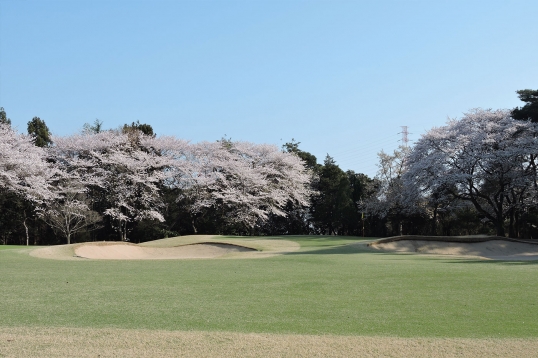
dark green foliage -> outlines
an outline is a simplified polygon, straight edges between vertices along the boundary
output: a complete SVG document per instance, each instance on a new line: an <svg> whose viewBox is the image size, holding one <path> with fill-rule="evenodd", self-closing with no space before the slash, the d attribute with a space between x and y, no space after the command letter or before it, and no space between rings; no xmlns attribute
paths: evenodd
<svg viewBox="0 0 538 358"><path fill-rule="evenodd" d="M451 211L441 211L438 216L439 225L436 235L457 236L464 235L483 234L494 235L495 233L492 227L481 221L482 218L474 208L470 206L464 206L464 207Z"/></svg>
<svg viewBox="0 0 538 358"><path fill-rule="evenodd" d="M317 162L317 158L311 153L300 150L298 146L299 146L300 142L296 142L293 138L292 141L284 144L282 147L285 152L297 154L303 161L306 167L312 170L317 170L321 166Z"/></svg>
<svg viewBox="0 0 538 358"><path fill-rule="evenodd" d="M272 215L267 222L263 223L258 229L258 236L263 234L268 235L302 235L309 234L314 232L314 228L311 222L311 216L309 208L295 205L293 203L289 202L284 209L287 215L286 217Z"/></svg>
<svg viewBox="0 0 538 358"><path fill-rule="evenodd" d="M512 116L514 119L521 120L529 121L534 123L538 122L538 90L525 89L516 91L520 100L526 103L522 108L516 107L512 112Z"/></svg>
<svg viewBox="0 0 538 358"><path fill-rule="evenodd" d="M351 195L352 195L349 179L345 172L341 170L332 157L327 155L325 159L324 164L319 171L318 194L313 200L313 219L316 225L320 230L321 233L330 235L337 234L341 234L344 226L344 217L353 207Z"/></svg>
<svg viewBox="0 0 538 358"><path fill-rule="evenodd" d="M52 142L51 137L51 133L45 122L38 117L34 117L31 121L28 122L28 134L34 137L35 145L40 147L44 147L49 146Z"/></svg>
<svg viewBox="0 0 538 358"><path fill-rule="evenodd" d="M3 244L13 243L14 244L23 244L24 233L24 229L21 223L23 202L21 198L14 193L3 190L0 193L0 208L2 215L0 215L0 242ZM20 240L14 241L15 237Z"/></svg>
<svg viewBox="0 0 538 358"><path fill-rule="evenodd" d="M353 171L347 171L346 173L349 183L351 204L345 212L343 220L346 234L351 235L362 235L367 232L371 232L369 225L371 220L368 219L367 215L365 216L364 204L365 200L375 193L374 188L374 180L370 178L366 175L361 173L356 173Z"/></svg>
<svg viewBox="0 0 538 358"><path fill-rule="evenodd" d="M307 208L286 207L288 216L284 218L273 218L264 229L270 235L282 233L289 234L321 234L358 235L374 235L379 231L378 227L384 227L384 223L365 213L363 204L376 190L375 181L364 174L341 170L332 157L327 156L323 165L318 164L315 156L299 149L299 142L293 140L283 145L284 151L296 153L305 162L305 166L313 172L312 188L316 193L311 199L311 206Z"/></svg>
<svg viewBox="0 0 538 358"><path fill-rule="evenodd" d="M124 133L128 133L134 130L135 131L139 131L146 135L150 136L154 136L156 135L153 130L152 126L148 124L141 124L137 119L137 123L133 122L132 123L131 125L125 124L122 129Z"/></svg>
<svg viewBox="0 0 538 358"><path fill-rule="evenodd" d="M11 120L8 118L7 117L6 113L3 107L0 107L0 124L4 124L11 125Z"/></svg>
<svg viewBox="0 0 538 358"><path fill-rule="evenodd" d="M26 235L25 224L28 229L29 244L33 245L54 244L60 244L59 240L48 226L36 216L33 206L27 201L15 193L0 189L0 245L13 244L22 245L26 245Z"/></svg>

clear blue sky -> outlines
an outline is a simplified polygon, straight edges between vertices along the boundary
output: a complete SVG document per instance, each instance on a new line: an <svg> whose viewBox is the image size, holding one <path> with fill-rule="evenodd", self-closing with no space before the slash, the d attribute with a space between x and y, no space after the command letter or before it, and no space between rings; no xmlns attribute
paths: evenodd
<svg viewBox="0 0 538 358"><path fill-rule="evenodd" d="M383 149L390 152L398 145L400 126L408 125L411 141L433 126L443 125L448 117L458 117L471 108L512 108L520 104L515 91L526 88L538 89L538 1L261 1L200 1L0 0L0 103L19 130L25 132L27 122L37 115L45 121L53 133L63 135L79 132L85 122L101 119L107 129L135 121L151 124L158 135L173 135L196 142L204 140L214 141L226 135L232 139L280 145L295 138L303 149L316 155L321 163L328 152L344 170L350 169L373 176L376 171L376 153Z"/></svg>

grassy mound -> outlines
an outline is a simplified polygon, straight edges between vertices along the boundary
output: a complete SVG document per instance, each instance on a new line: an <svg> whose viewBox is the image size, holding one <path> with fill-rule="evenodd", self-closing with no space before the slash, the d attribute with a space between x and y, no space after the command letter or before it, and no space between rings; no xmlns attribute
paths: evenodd
<svg viewBox="0 0 538 358"><path fill-rule="evenodd" d="M264 239L256 238L229 237L214 235L190 235L163 239L137 244L121 242L90 242L67 245L62 245L40 248L32 251L30 255L35 257L62 260L99 259L130 259L134 260L163 259L223 258L263 258L290 252L296 251L301 247L298 243L287 240Z"/></svg>

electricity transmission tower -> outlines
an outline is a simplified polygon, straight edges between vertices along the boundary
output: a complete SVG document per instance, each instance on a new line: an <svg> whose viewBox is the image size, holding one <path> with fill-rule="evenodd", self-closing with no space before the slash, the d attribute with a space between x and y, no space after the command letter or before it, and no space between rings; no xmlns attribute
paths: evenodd
<svg viewBox="0 0 538 358"><path fill-rule="evenodd" d="M401 140L404 147L408 147L408 141L409 143L408 134L409 134L408 130L408 126L401 126L402 130L402 132L399 132L402 134L402 138Z"/></svg>

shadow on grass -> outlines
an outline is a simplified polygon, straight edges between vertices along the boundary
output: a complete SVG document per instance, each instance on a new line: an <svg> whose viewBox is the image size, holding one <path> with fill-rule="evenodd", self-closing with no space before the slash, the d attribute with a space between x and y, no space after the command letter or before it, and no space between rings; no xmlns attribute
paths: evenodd
<svg viewBox="0 0 538 358"><path fill-rule="evenodd" d="M454 259L456 260L451 260L444 263L455 264L453 263L462 264L487 265L496 265L517 266L534 265L538 265L538 260L507 260L485 259L481 260L481 259L472 260L468 259Z"/></svg>
<svg viewBox="0 0 538 358"><path fill-rule="evenodd" d="M297 242L301 247L301 251L286 254L340 254L355 253L353 248L347 247L349 246L374 241L380 238L372 237L348 236L316 235L277 235L275 236L261 236L255 237L255 239L266 240L287 240ZM227 236L224 238L233 239L247 239L251 237L235 236Z"/></svg>
<svg viewBox="0 0 538 358"><path fill-rule="evenodd" d="M387 252L380 252L376 250L370 249L363 243L355 243L354 243L337 246L331 245L320 245L320 247L327 246L333 246L330 248L323 248L319 249L313 248L302 251L298 251L288 252L283 255L329 255L352 254L360 254L364 253L375 254L387 254Z"/></svg>
<svg viewBox="0 0 538 358"><path fill-rule="evenodd" d="M410 253L384 251L380 251L370 248L363 242L354 242L356 243L346 244L338 246L334 246L330 248L314 249L284 253L284 255L331 255L354 254L369 254L381 256L393 256L395 260L400 260L406 258L411 258L432 261L449 264L464 264L487 265L523 266L526 265L538 265L538 260L503 260L492 258L491 259L487 258L482 259L478 258L465 258L459 257L449 258L445 255L441 255L437 257L434 255L425 255Z"/></svg>
<svg viewBox="0 0 538 358"><path fill-rule="evenodd" d="M450 255L442 255L426 254L395 252L381 252L386 255L392 255L399 258L406 256L426 261L434 261L446 264L463 264L486 265L507 265L511 266L534 265L538 265L538 260L504 260L484 257L484 258L473 257L467 258L461 256L447 257ZM364 252L367 253L377 253L375 252Z"/></svg>

